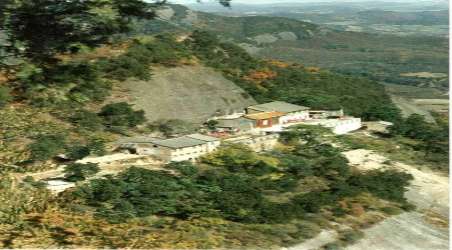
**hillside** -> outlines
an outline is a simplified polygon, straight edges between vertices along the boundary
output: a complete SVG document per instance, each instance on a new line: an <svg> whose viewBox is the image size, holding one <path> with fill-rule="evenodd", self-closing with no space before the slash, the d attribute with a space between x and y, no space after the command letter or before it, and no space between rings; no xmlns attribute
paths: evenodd
<svg viewBox="0 0 452 250"><path fill-rule="evenodd" d="M193 11L181 6L172 6L167 8L165 17L158 23L139 23L137 32L159 33L160 27L176 31L187 32L198 28L212 32L220 36L223 40L237 42L249 52L258 57L284 60L301 63L307 66L321 67L346 74L367 77L382 82L427 87L433 87L444 90L448 88L448 39L439 37L419 36L402 36L336 30L310 23L283 17L255 16L247 16L229 17ZM439 78L420 78L412 75L418 72L442 73L446 75Z"/></svg>
<svg viewBox="0 0 452 250"><path fill-rule="evenodd" d="M200 124L204 122L209 118L215 115L232 113L241 111L245 108L256 103L247 93L230 81L224 78L221 73L215 71L210 68L201 66L182 66L172 68L154 67L152 79L145 81L139 81L127 80L121 85L130 90L131 103L135 104L135 108L144 110L147 118L149 122L161 120L172 120L177 119L192 123Z"/></svg>
<svg viewBox="0 0 452 250"><path fill-rule="evenodd" d="M10 37L18 41L19 47L11 52L22 61L12 65L0 65L0 218L0 248L143 249L278 249L295 245L328 231L334 231L334 237L326 249L341 249L363 238L365 229L390 217L408 212L425 213L422 209L440 205L445 212L444 186L447 181L436 184L419 174L421 168L447 173L448 119L435 115L436 124L428 124L419 115L402 118L383 85L364 77L356 77L298 63L253 57L237 44L226 41L228 34L220 39L215 32L192 30L202 19L196 12L166 8L157 22L137 20L148 16L149 5L140 1L88 1L12 1L4 22ZM317 109L344 109L345 113L379 124L381 120L394 122L394 126L383 134L364 129L349 135L337 136L327 128L308 125L293 126L272 137L276 146L264 151L254 150L249 146L206 136L206 131L213 131L211 123L189 129L186 123L200 123L209 116L273 100L284 101ZM325 31L309 24L281 18L274 27L270 27L271 18L256 18L259 29L255 30L245 20L236 39L264 48L280 41L308 41ZM198 156L180 162L164 162L154 153L162 148L172 148L169 152L191 156L184 151L190 147ZM122 149L129 143L144 144L149 155ZM155 137L170 138L171 144L156 144ZM128 32L129 23L149 31ZM249 138L262 144L262 136ZM214 145L215 151L205 150L206 146ZM439 216L435 223L446 223ZM384 157L373 154L371 150L380 152ZM403 167L400 162L416 165ZM413 204L422 205L417 211ZM187 135L196 132L204 135Z"/></svg>

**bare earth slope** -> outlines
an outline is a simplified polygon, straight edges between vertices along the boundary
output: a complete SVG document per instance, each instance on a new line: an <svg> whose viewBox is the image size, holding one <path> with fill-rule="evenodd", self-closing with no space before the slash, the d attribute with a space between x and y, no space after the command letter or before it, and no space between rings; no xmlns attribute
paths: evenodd
<svg viewBox="0 0 452 250"><path fill-rule="evenodd" d="M158 67L153 69L153 75L151 80L147 81L128 81L124 83L125 87L130 91L129 93L136 108L144 110L149 121L178 119L194 123L199 123L203 122L208 118L216 114L223 114L242 110L246 107L256 103L253 98L246 94L243 90L214 70L203 66L184 66L180 67L170 68Z"/></svg>
<svg viewBox="0 0 452 250"><path fill-rule="evenodd" d="M347 250L359 250L363 249L388 250L435 250L448 249L448 242L449 242L447 229L437 228L427 223L421 213L417 212L413 212L411 213L404 213L400 215L392 217L375 226L365 230L364 231L366 236L354 245L346 247Z"/></svg>
<svg viewBox="0 0 452 250"><path fill-rule="evenodd" d="M364 230L365 237L353 245L346 247L347 250L369 249L402 250L437 250L448 249L449 239L449 233L447 227L449 213L449 195L448 191L449 183L449 177L426 170L420 170L413 166L395 162L388 168L394 168L412 174L414 178L406 194L406 198L413 204L417 206L416 211L401 214L397 216L391 217L376 225L368 229ZM377 169L385 167L383 163L388 159L374 152L361 149L351 151L344 153L350 162L362 170Z"/></svg>
<svg viewBox="0 0 452 250"><path fill-rule="evenodd" d="M355 243L344 248L346 250L361 250L365 249L374 250L445 250L449 249L449 233L448 229L449 207L449 179L447 176L427 170L419 170L416 166L412 166L397 162L393 162L390 166L384 163L389 159L375 152L363 149L359 149L345 152L344 154L351 164L363 171L377 169L394 168L411 174L414 178L406 194L408 201L417 207L415 211L390 217L371 227L363 230L365 236ZM324 231L316 237L299 245L289 248L289 250L314 250L321 249L322 246L337 239L337 234L333 231Z"/></svg>

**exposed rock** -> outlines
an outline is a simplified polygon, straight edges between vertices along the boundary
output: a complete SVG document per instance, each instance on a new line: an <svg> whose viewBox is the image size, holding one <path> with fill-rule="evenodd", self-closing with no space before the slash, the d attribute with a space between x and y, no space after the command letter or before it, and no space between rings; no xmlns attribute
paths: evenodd
<svg viewBox="0 0 452 250"><path fill-rule="evenodd" d="M294 41L298 40L298 36L293 32L281 32L277 34L279 35L278 36L283 40L290 41Z"/></svg>
<svg viewBox="0 0 452 250"><path fill-rule="evenodd" d="M164 20L171 20L174 15L175 15L175 11L170 7L164 7L166 8L159 9L156 13L158 17Z"/></svg>
<svg viewBox="0 0 452 250"><path fill-rule="evenodd" d="M167 68L159 67L154 69L152 79L148 81L129 81L122 83L130 90L129 94L132 98L132 103L136 104L136 108L144 110L149 121L177 119L195 123L201 123L216 114L226 114L242 110L246 107L257 103L245 91L237 86L232 82L223 77L221 73L209 68L201 66L182 66L184 67Z"/></svg>
<svg viewBox="0 0 452 250"><path fill-rule="evenodd" d="M198 20L198 16L195 11L189 10L188 10L187 9L185 18L182 19L181 22L187 25L194 25Z"/></svg>
<svg viewBox="0 0 452 250"><path fill-rule="evenodd" d="M246 52L253 55L259 52L262 48L257 47L251 44L245 43L240 43L239 46L246 50Z"/></svg>
<svg viewBox="0 0 452 250"><path fill-rule="evenodd" d="M375 249L396 250L404 249L417 250L424 250L437 249L435 250L449 249L448 245L449 241L448 229L441 229L433 225L428 224L420 213L416 212L411 213L405 213L385 220L379 224L365 230L364 229L365 237L357 242L356 244L346 247L347 250Z"/></svg>
<svg viewBox="0 0 452 250"><path fill-rule="evenodd" d="M262 35L258 35L254 37L253 36L253 40L257 42L259 44L266 44L273 43L279 40L279 38L271 34L260 34Z"/></svg>

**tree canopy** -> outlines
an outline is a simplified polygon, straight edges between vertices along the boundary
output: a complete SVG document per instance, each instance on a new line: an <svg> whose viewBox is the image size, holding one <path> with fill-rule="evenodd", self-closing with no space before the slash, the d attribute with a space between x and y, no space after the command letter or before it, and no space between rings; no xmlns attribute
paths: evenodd
<svg viewBox="0 0 452 250"><path fill-rule="evenodd" d="M166 0L157 0L150 3L140 0L76 0L66 1L44 0L20 0L18 1L1 1L0 10L1 8L0 20L6 28L12 45L10 49L23 56L35 62L46 63L54 61L57 53L77 52L81 46L95 47L108 41L113 35L130 31L129 23L135 18L143 18L150 19L155 18L157 8L166 3ZM218 0L223 5L228 7L230 0Z"/></svg>

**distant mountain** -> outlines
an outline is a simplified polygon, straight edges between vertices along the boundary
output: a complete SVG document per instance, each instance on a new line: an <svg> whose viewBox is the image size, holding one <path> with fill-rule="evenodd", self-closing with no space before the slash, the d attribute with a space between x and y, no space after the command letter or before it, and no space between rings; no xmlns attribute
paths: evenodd
<svg viewBox="0 0 452 250"><path fill-rule="evenodd" d="M345 1L331 1L315 1L293 2L266 4L251 4L233 3L231 8L226 9L214 3L208 2L188 4L187 6L191 9L199 11L227 13L233 13L256 12L262 14L262 12L270 13L279 12L306 11L325 10L327 11L344 9L355 10L364 10L377 9L389 11L418 11L441 10L448 10L449 6L448 0L444 0L432 1L434 0L420 1L370 1L366 0L362 1L353 1L349 0Z"/></svg>
<svg viewBox="0 0 452 250"><path fill-rule="evenodd" d="M294 3L289 3L258 5L235 4L230 8L222 8L209 4L195 4L188 6L195 10L214 13L219 15L230 16L251 16L260 15L284 17L311 22L333 28L337 29L369 32L376 33L389 33L401 35L427 35L448 37L448 26L449 22L448 13L448 1L439 1L393 1L389 2L375 1L320 2Z"/></svg>
<svg viewBox="0 0 452 250"><path fill-rule="evenodd" d="M417 36L399 36L391 34L391 26L380 25L376 28L387 29L387 33L379 34L333 29L326 26L284 17L254 15L233 17L195 11L179 5L173 5L161 11L159 21L142 22L137 25L137 33L153 33L175 31L188 33L196 29L207 30L219 36L225 41L231 41L238 44L255 56L265 58L287 60L304 64L308 66L320 67L347 74L363 76L382 82L420 86L431 86L446 90L448 86L447 77L439 78L423 78L413 77L405 73L426 72L448 74L448 42L447 38L416 35ZM386 21L390 22L407 22L410 18L411 13L406 13L402 16L396 16ZM368 11L367 19L374 20L378 18L378 12L390 16L394 12L378 11ZM435 22L444 17L445 12L437 12L438 18L429 20ZM366 17L366 12L361 12L362 18Z"/></svg>

